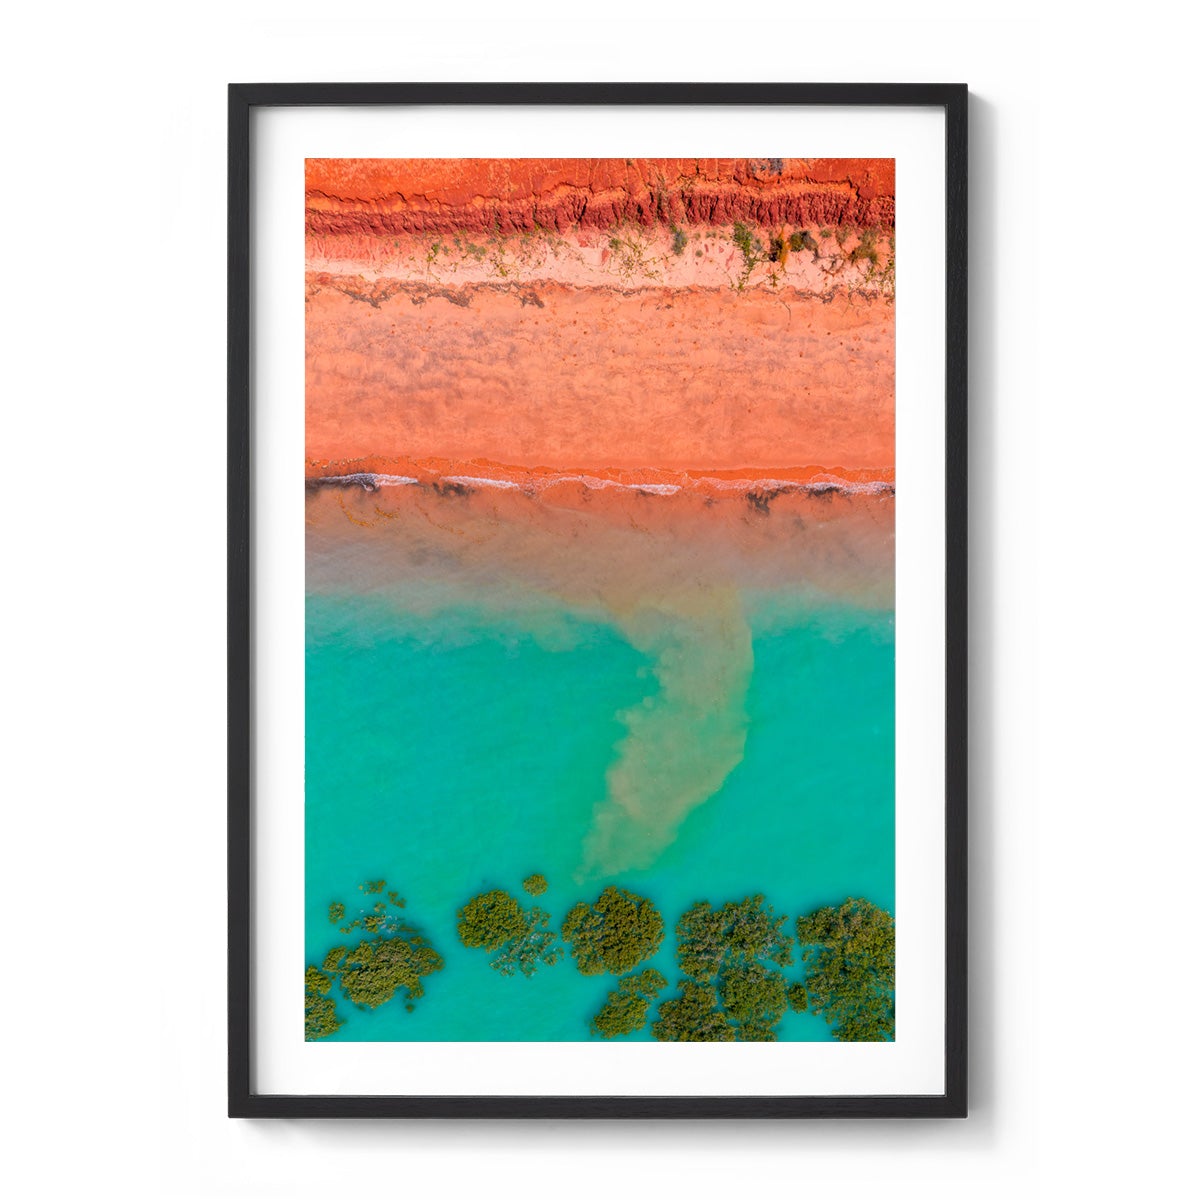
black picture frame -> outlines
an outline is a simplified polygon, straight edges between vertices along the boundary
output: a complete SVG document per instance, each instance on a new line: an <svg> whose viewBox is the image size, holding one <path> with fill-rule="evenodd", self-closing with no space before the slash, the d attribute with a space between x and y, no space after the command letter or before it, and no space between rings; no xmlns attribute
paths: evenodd
<svg viewBox="0 0 1200 1200"><path fill-rule="evenodd" d="M227 632L228 676L228 1113L230 1117L317 1118L481 1118L696 1119L964 1117L967 1111L967 88L966 84L634 83L259 83L228 86L228 521ZM250 115L266 106L571 105L616 106L668 104L694 106L758 105L940 108L945 117L945 815L945 1087L941 1095L751 1096L468 1096L259 1094L253 1088L252 964L253 792L254 754L252 452L251 204L254 184Z"/></svg>

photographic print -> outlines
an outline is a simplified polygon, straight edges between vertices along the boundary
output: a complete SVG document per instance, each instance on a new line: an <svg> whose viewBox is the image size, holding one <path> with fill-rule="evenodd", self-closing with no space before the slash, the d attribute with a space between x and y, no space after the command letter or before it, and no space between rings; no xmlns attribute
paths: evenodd
<svg viewBox="0 0 1200 1200"><path fill-rule="evenodd" d="M893 1041L895 1029L895 639L895 321L898 290L894 159L307 159L304 197L305 411L305 962L296 964L297 1024L304 967L304 1039L315 1042Z"/></svg>

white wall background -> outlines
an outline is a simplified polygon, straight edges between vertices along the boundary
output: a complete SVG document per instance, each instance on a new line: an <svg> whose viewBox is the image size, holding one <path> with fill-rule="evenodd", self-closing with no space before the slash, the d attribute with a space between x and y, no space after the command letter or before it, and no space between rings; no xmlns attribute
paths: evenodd
<svg viewBox="0 0 1200 1200"><path fill-rule="evenodd" d="M3 1091L17 1119L3 1173L15 1196L313 1198L346 1193L585 1197L768 1190L780 1195L955 1197L1167 1195L1186 1190L1194 1052L1194 938L1186 896L1197 788L1184 753L1197 722L1194 486L1195 158L1189 41L1166 5L975 4L860 4L719 6L674 15L668 6L445 5L271 3L146 5L120 2L31 5L5 18L3 204L5 704L3 899L8 922ZM642 1125L251 1123L224 1119L223 510L225 84L230 80L535 79L967 80L972 86L972 582L973 586L972 1117L960 1123Z"/></svg>

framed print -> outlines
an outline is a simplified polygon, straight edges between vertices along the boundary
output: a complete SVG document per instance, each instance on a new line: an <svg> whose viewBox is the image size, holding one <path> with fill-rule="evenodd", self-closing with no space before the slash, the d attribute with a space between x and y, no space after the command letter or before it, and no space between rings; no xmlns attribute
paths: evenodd
<svg viewBox="0 0 1200 1200"><path fill-rule="evenodd" d="M965 85L281 84L229 88L229 1113L236 1117L945 1117L966 1115L966 465L966 90Z"/></svg>

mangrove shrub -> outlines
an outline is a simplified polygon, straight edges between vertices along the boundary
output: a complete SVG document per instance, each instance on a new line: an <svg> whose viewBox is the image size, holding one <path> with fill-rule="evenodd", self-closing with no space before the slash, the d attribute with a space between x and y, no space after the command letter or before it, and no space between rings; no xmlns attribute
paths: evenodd
<svg viewBox="0 0 1200 1200"><path fill-rule="evenodd" d="M655 953L662 942L664 927L662 917L652 902L627 890L611 886L605 888L594 904L579 903L572 908L564 921L562 932L581 973L591 975L607 972L620 976Z"/></svg>
<svg viewBox="0 0 1200 1200"><path fill-rule="evenodd" d="M355 946L337 946L326 952L321 968L307 966L305 976L305 1034L307 1041L329 1036L343 1025L330 992L336 980L344 997L360 1007L374 1009L391 1000L399 990L405 995L407 1010L412 1011L412 1001L423 995L422 978L443 968L443 960L417 929L401 921L381 900L342 929L343 934L362 928L368 935ZM385 885L383 880L362 884L359 889L369 894L381 893ZM330 906L330 919L345 917L345 907L339 901ZM388 893L397 908L404 904L394 893Z"/></svg>
<svg viewBox="0 0 1200 1200"><path fill-rule="evenodd" d="M554 965L562 955L555 932L549 928L549 914L536 906L527 911L508 893L499 888L473 897L459 912L458 934L463 944L472 948L481 948L496 954L489 965L507 977L519 970L526 976L532 976L540 965Z"/></svg>
<svg viewBox="0 0 1200 1200"><path fill-rule="evenodd" d="M808 969L802 984L810 1011L823 1015L832 1028L833 1038L842 1041L893 1041L895 1029L895 924L892 915L863 899L848 899L839 907L826 907L797 920L797 938L804 948L802 957Z"/></svg>
<svg viewBox="0 0 1200 1200"><path fill-rule="evenodd" d="M405 929L402 933L362 941L341 960L337 967L343 994L354 1004L373 1009L391 1000L398 990L403 990L406 1000L411 1001L424 995L421 978L442 969L443 961L438 953L411 929Z"/></svg>
<svg viewBox="0 0 1200 1200"><path fill-rule="evenodd" d="M719 1041L726 1042L734 1040L735 1034L725 1014L717 1005L716 989L684 979L680 984L678 997L669 1000L660 1005L657 1019L651 1027L652 1036L658 1041Z"/></svg>
<svg viewBox="0 0 1200 1200"><path fill-rule="evenodd" d="M787 990L788 1005L796 1012L806 1012L808 1008L808 999L806 989L802 983L794 983Z"/></svg>
<svg viewBox="0 0 1200 1200"><path fill-rule="evenodd" d="M647 968L641 972L621 979L616 990L610 992L603 1006L591 1021L591 1031L607 1039L631 1033L644 1027L651 1004L667 983L666 978L654 968Z"/></svg>
<svg viewBox="0 0 1200 1200"><path fill-rule="evenodd" d="M491 961L491 966L505 976L509 976L519 970L528 977L533 975L540 965L555 965L561 956L561 948L557 943L557 935L549 926L549 913L536 906L523 914L523 929L501 949L500 953Z"/></svg>
<svg viewBox="0 0 1200 1200"><path fill-rule="evenodd" d="M677 1011L685 1013L696 1010L697 997L712 993L714 1006L718 1005L730 1037L748 1041L772 1041L787 1004L786 984L781 973L766 964L782 967L791 964L791 937L785 932L786 916L777 916L760 894L715 908L707 901L698 902L685 912L676 927L678 961L682 971L700 983L716 985L696 993ZM678 1014L663 1022L660 1035L664 1040L681 1027Z"/></svg>
<svg viewBox="0 0 1200 1200"><path fill-rule="evenodd" d="M338 1030L344 1022L337 1016L335 1003L332 998L306 991L304 1012L305 1020L305 1041L314 1041L330 1036Z"/></svg>
<svg viewBox="0 0 1200 1200"><path fill-rule="evenodd" d="M525 925L520 904L509 894L499 888L473 897L458 913L458 936L467 947L496 951L522 932Z"/></svg>
<svg viewBox="0 0 1200 1200"><path fill-rule="evenodd" d="M760 894L713 909L708 901L697 903L683 915L676 927L679 966L684 973L704 982L714 980L727 958L735 962L748 962L761 957L782 967L791 964L791 938L784 930L787 917L776 917L772 907L764 904L764 897Z"/></svg>

